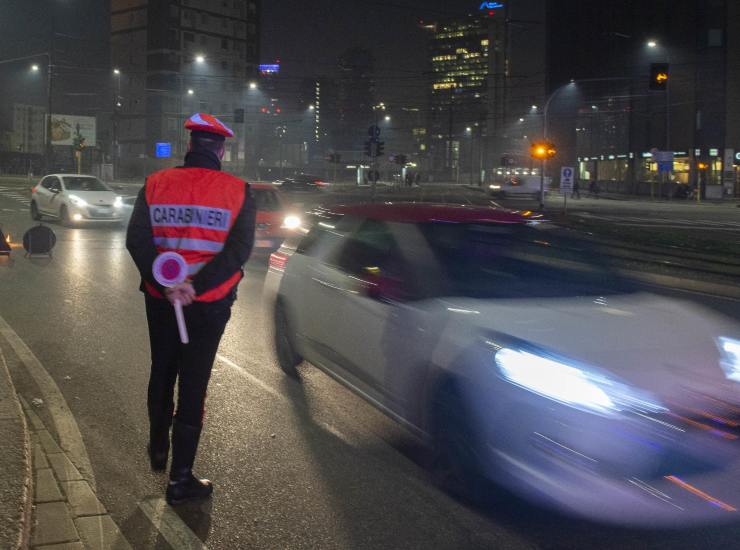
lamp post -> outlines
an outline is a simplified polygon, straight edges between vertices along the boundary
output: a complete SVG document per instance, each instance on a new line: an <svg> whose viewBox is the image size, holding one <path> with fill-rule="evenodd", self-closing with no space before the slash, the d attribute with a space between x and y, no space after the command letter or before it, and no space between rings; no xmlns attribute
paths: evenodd
<svg viewBox="0 0 740 550"><path fill-rule="evenodd" d="M113 73L116 79L116 91L114 103L113 132L113 177L114 181L118 174L118 165L120 156L118 136L118 129L121 104L121 72L119 68L114 68Z"/></svg>
<svg viewBox="0 0 740 550"><path fill-rule="evenodd" d="M0 65L10 64L16 62L32 60L41 57L47 57L47 74L46 91L47 113L46 128L45 151L46 173L51 172L52 161L51 156L51 137L52 123L51 119L52 109L53 73L52 55L50 51L30 55L8 59L0 60ZM36 63L31 65L30 70L35 73L40 72L40 66Z"/></svg>

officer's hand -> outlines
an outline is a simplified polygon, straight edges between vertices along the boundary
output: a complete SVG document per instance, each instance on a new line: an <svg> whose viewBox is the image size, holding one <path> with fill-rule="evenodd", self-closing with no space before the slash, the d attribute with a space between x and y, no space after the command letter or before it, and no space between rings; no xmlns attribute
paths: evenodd
<svg viewBox="0 0 740 550"><path fill-rule="evenodd" d="M173 305L178 299L183 306L188 306L194 301L196 294L193 286L189 283L182 283L166 289L166 297Z"/></svg>

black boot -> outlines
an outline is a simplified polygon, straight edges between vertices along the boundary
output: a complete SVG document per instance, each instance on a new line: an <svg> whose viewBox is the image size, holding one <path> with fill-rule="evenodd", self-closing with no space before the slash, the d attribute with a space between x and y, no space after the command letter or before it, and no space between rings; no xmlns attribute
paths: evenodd
<svg viewBox="0 0 740 550"><path fill-rule="evenodd" d="M209 480L196 478L192 473L192 468L197 450L201 428L180 423L176 419L173 425L172 436L173 457L170 472L170 479L166 493L166 500L172 506L188 502L207 498L213 493L213 486Z"/></svg>

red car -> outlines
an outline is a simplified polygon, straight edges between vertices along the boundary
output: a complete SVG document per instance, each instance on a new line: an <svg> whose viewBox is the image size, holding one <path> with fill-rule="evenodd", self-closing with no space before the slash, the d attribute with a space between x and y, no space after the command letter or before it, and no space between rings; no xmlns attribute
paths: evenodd
<svg viewBox="0 0 740 550"><path fill-rule="evenodd" d="M284 240L291 232L300 228L301 220L297 215L289 213L288 206L277 189L271 183L250 183L251 191L257 206L256 225L254 251L271 253L279 248Z"/></svg>

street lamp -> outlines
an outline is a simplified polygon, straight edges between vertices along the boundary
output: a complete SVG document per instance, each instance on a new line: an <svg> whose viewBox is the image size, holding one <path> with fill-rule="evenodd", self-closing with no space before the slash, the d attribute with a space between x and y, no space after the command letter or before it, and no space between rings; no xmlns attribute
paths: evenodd
<svg viewBox="0 0 740 550"><path fill-rule="evenodd" d="M195 60L196 63L201 64L205 63L205 56L201 54L197 54L199 55L196 55Z"/></svg>
<svg viewBox="0 0 740 550"><path fill-rule="evenodd" d="M120 155L120 150L118 133L119 117L118 109L122 108L121 97L121 70L115 67L112 72L116 79L116 86L115 99L114 103L115 107L113 115L113 178L117 177L118 173L118 167Z"/></svg>
<svg viewBox="0 0 740 550"><path fill-rule="evenodd" d="M249 89L252 90L256 90L257 88L257 83L253 81L252 80L249 84Z"/></svg>
<svg viewBox="0 0 740 550"><path fill-rule="evenodd" d="M194 93L195 93L193 89L191 88L192 89L188 89L187 92L188 95L194 95Z"/></svg>
<svg viewBox="0 0 740 550"><path fill-rule="evenodd" d="M33 64L31 67L31 71L34 72L38 72L40 69L38 64Z"/></svg>
<svg viewBox="0 0 740 550"><path fill-rule="evenodd" d="M650 48L656 48L658 44L657 43L655 40L650 40L645 44Z"/></svg>
<svg viewBox="0 0 740 550"><path fill-rule="evenodd" d="M384 119L386 122L390 122L391 121L391 117L390 115L386 115Z"/></svg>

